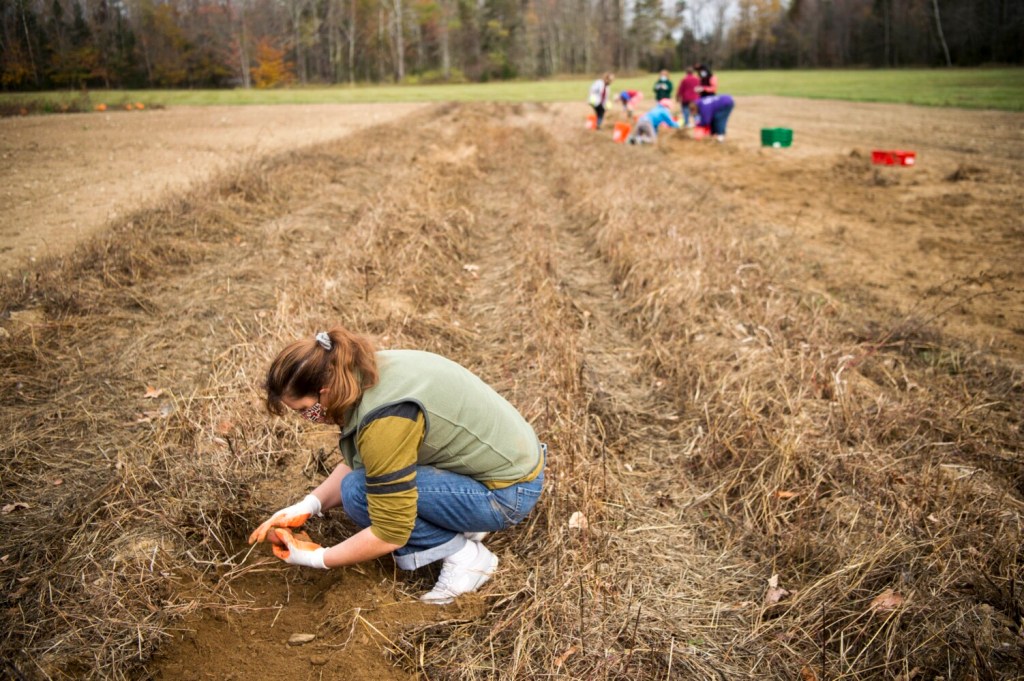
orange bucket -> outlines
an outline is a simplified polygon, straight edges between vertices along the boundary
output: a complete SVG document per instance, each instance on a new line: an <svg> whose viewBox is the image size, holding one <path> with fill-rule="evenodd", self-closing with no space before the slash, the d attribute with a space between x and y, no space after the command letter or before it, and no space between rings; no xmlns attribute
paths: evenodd
<svg viewBox="0 0 1024 681"><path fill-rule="evenodd" d="M591 114L587 116L586 123L586 129L595 130L597 127L597 118L596 114Z"/></svg>
<svg viewBox="0 0 1024 681"><path fill-rule="evenodd" d="M631 124L619 122L615 124L613 132L613 141L619 143L624 143L626 140L631 130Z"/></svg>
<svg viewBox="0 0 1024 681"><path fill-rule="evenodd" d="M701 139L710 136L710 128L702 126L696 126L690 130L691 138L696 139Z"/></svg>

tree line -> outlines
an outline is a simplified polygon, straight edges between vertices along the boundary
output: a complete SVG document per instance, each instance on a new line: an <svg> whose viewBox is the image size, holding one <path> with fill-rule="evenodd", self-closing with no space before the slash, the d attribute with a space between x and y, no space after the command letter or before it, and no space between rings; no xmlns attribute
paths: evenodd
<svg viewBox="0 0 1024 681"><path fill-rule="evenodd" d="M1012 64L1024 62L1024 2L1015 0L659 0L0 0L0 87L9 90L98 87L114 88L269 87L288 83L455 82L597 73L606 70L677 70L699 61L726 68L744 68Z"/></svg>

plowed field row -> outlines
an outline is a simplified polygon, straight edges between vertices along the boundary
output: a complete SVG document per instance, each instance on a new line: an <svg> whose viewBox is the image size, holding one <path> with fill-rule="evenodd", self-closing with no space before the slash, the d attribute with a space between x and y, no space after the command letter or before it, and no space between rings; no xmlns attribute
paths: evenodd
<svg viewBox="0 0 1024 681"><path fill-rule="evenodd" d="M907 178L872 168L857 150L788 159L666 135L656 149L621 146L565 123L558 107L453 106L366 130L330 145L275 157L155 209L137 212L48 269L6 284L3 351L3 502L0 574L7 594L0 651L22 675L54 678L261 679L500 678L1011 678L1024 660L1020 635L1024 491L1020 477L1024 391L1016 345L1021 271L1014 269L1014 170L961 166L959 180L935 171ZM415 601L435 577L434 568L401 574L389 559L328 573L289 567L243 541L258 520L310 490L336 462L335 431L261 413L260 375L278 346L337 322L373 335L382 347L414 347L443 353L473 369L523 411L549 446L548 491L522 526L487 539L502 561L498 576L480 592L441 609ZM968 204L933 211L933 200L951 193L987 196L986 240L957 235L988 268L981 272L952 253L920 246ZM914 207L916 243L873 244L897 202ZM332 544L352 530L338 511L309 524L312 538ZM303 647L286 644L295 632L317 635Z"/></svg>

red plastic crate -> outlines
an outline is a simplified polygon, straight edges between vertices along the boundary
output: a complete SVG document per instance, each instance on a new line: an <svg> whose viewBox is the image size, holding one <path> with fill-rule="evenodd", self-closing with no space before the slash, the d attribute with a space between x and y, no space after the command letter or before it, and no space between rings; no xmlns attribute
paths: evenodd
<svg viewBox="0 0 1024 681"><path fill-rule="evenodd" d="M872 163L878 165L888 165L911 166L915 165L916 161L916 153L912 151L896 150L874 150L872 153Z"/></svg>

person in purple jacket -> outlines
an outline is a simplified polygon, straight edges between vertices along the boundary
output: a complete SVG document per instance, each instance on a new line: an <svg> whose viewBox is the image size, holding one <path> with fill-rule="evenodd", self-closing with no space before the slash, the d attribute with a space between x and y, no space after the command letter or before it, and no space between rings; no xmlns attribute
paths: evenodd
<svg viewBox="0 0 1024 681"><path fill-rule="evenodd" d="M710 134L719 142L724 141L728 119L734 107L734 100L729 94L702 96L697 103L698 115L701 125L709 129Z"/></svg>
<svg viewBox="0 0 1024 681"><path fill-rule="evenodd" d="M673 102L667 98L661 100L649 111L639 119L628 139L628 144L652 143L656 141L659 126L664 124L672 128L679 129L679 124L672 117L670 111Z"/></svg>

